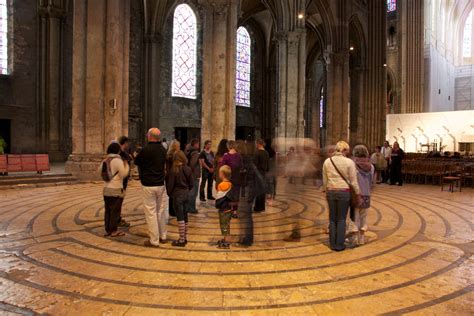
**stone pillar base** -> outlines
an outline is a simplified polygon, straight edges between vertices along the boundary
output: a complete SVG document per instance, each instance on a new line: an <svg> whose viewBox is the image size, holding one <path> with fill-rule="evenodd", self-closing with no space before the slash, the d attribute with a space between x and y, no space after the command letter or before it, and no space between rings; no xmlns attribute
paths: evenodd
<svg viewBox="0 0 474 316"><path fill-rule="evenodd" d="M50 161L53 162L64 162L66 159L66 155L64 152L58 151L49 151L48 153Z"/></svg>
<svg viewBox="0 0 474 316"><path fill-rule="evenodd" d="M98 170L101 161L105 158L105 154L70 154L65 166L65 171L72 174L76 177L82 180L91 180L96 181L101 180L100 174Z"/></svg>

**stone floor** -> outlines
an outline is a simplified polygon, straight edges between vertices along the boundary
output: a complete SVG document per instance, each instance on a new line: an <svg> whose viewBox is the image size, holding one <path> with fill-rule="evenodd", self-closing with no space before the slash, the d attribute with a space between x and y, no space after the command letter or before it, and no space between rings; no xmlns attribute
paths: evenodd
<svg viewBox="0 0 474 316"><path fill-rule="evenodd" d="M103 208L100 184L85 184L37 189L5 190L0 192L0 314L119 315L179 314L228 315L323 314L391 314L470 315L474 314L473 235L474 189L467 189L460 193L441 192L439 187L408 185L402 187L378 186L375 191L369 218L370 225L369 244L336 254L328 249L324 230L328 217L324 194L309 186L280 186L278 198L266 213L254 215L256 244L248 249L218 250L214 244L219 238L217 214L210 205L202 205L200 214L192 216L190 241L186 249L177 249L165 244L160 250L141 247L146 238L138 183L132 182L124 207L124 217L133 224L125 237L118 239L104 239L102 226ZM298 222L304 238L297 244L282 241ZM176 221L171 220L169 238L176 238ZM233 221L233 233L238 234L238 221Z"/></svg>

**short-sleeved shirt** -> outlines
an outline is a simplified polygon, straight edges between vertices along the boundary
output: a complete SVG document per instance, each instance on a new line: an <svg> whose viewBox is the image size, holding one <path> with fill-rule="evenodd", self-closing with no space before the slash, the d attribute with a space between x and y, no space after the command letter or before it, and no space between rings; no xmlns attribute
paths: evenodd
<svg viewBox="0 0 474 316"><path fill-rule="evenodd" d="M212 168L214 164L214 159L215 157L213 152L211 151L208 152L204 150L200 152L199 159L203 159L205 164L209 167Z"/></svg>

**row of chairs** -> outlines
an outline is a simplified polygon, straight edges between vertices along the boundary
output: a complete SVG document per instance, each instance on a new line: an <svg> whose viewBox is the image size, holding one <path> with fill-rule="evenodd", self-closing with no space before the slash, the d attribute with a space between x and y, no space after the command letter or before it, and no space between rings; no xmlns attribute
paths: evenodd
<svg viewBox="0 0 474 316"><path fill-rule="evenodd" d="M443 177L453 176L461 178L461 185L465 186L469 185L474 186L474 163L468 162L429 160L421 159L419 160L404 160L402 167L402 172L404 176L404 180L409 183L427 184L430 183L434 185L438 184L439 186L443 181Z"/></svg>

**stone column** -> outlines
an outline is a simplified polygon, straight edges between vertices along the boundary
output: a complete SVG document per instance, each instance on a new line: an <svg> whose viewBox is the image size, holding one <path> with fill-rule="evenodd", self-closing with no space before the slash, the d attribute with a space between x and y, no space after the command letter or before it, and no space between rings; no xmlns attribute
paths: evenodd
<svg viewBox="0 0 474 316"><path fill-rule="evenodd" d="M39 117L38 124L41 143L40 147L49 154L51 161L64 161L65 157L60 147L60 137L61 103L61 42L62 22L65 14L63 1L56 1L54 4L49 1L41 0L39 4L40 27L39 36L39 74L39 105L38 109Z"/></svg>
<svg viewBox="0 0 474 316"><path fill-rule="evenodd" d="M306 34L304 29L297 28L295 31L280 32L275 35L278 42L278 79L279 83L278 100L278 120L276 128L276 137L287 138L301 138L305 137L304 124L305 94L306 48Z"/></svg>
<svg viewBox="0 0 474 316"><path fill-rule="evenodd" d="M145 35L144 56L144 112L142 118L143 129L139 131L142 132L154 126L159 126L159 110L157 105L161 103L159 94L160 90L156 84L160 81L159 77L160 73L161 53L161 49L162 37L160 33L151 33Z"/></svg>
<svg viewBox="0 0 474 316"><path fill-rule="evenodd" d="M328 58L326 59L327 67L327 96L326 119L327 124L326 135L326 145L335 144L337 141L342 140L348 141L349 136L349 132L348 128L349 124L349 57L348 50L343 52L327 53Z"/></svg>
<svg viewBox="0 0 474 316"><path fill-rule="evenodd" d="M367 74L367 101L363 109L363 120L362 125L364 129L364 141L368 146L372 148L377 145L382 145L385 137L387 75L386 60L386 33L379 30L386 30L386 8L384 3L377 0L369 0L368 3L368 56L367 61L368 65Z"/></svg>
<svg viewBox="0 0 474 316"><path fill-rule="evenodd" d="M411 0L407 1L399 2L401 13L401 37L402 41L401 46L401 68L402 72L401 89L401 113L416 113L423 112L424 106L423 102L424 78L424 21L423 0Z"/></svg>
<svg viewBox="0 0 474 316"><path fill-rule="evenodd" d="M203 69L202 80L203 84L202 91L202 119L201 140L211 139L215 147L222 138L235 139L236 118L235 99L235 70L236 42L239 6L239 0L199 0L200 8L203 18Z"/></svg>
<svg viewBox="0 0 474 316"><path fill-rule="evenodd" d="M84 0L74 2L73 66L72 103L73 121L72 126L73 152L70 156L66 165L66 170L84 178L93 178L97 176L96 168L110 142L122 135L128 135L128 79L130 4L129 0Z"/></svg>

